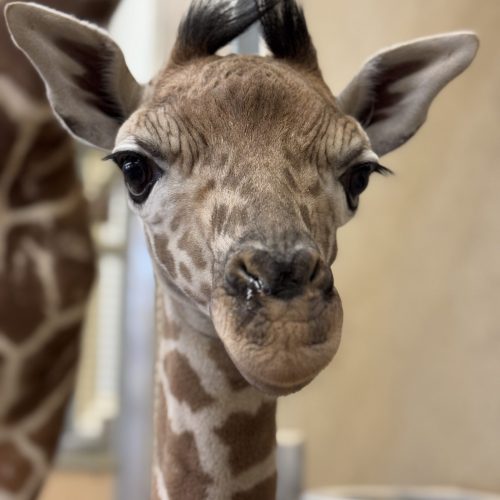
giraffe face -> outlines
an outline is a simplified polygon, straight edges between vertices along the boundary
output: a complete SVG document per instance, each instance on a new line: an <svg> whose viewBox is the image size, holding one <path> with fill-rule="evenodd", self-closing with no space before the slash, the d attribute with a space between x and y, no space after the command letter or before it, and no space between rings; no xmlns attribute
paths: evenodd
<svg viewBox="0 0 500 500"><path fill-rule="evenodd" d="M162 283L181 298L192 302L211 318L233 361L247 379L264 390L280 394L294 391L309 382L332 358L339 344L343 312L330 269L337 253L336 229L352 216L369 174L376 169L377 158L358 122L340 112L334 99L320 81L309 79L272 60L245 57L215 58L157 80L149 90L150 96L120 129L112 156L123 172L133 210L142 218L150 251Z"/></svg>

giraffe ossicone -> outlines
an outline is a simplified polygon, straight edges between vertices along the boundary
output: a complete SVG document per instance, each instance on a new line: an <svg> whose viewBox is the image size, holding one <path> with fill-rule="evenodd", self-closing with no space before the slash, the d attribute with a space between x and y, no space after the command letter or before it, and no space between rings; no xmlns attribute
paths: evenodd
<svg viewBox="0 0 500 500"><path fill-rule="evenodd" d="M372 173L387 173L378 158L408 141L425 121L429 105L441 89L470 65L479 44L474 33L462 32L421 39L382 51L369 60L342 93L335 98L323 80L302 10L294 0L212 1L194 1L182 23L168 65L143 87L133 79L119 48L103 30L35 4L12 3L6 11L12 37L43 75L54 111L69 130L80 139L111 152L110 157L123 172L132 210L142 219L155 269L166 326L160 342L158 372L159 399L156 419L155 498L274 499L274 397L296 391L311 381L332 359L341 341L342 309L331 271L337 252L336 230L353 216ZM216 51L258 20L272 56L216 56ZM255 435L258 446L247 441L245 432Z"/></svg>

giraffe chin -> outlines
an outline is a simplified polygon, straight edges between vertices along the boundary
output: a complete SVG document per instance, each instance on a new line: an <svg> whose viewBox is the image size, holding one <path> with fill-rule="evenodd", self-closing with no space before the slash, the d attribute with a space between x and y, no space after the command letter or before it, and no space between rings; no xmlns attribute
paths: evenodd
<svg viewBox="0 0 500 500"><path fill-rule="evenodd" d="M229 356L243 377L253 386L261 391L274 396L282 396L296 392L308 384L330 363L339 347L342 323L342 308L340 299L336 290L327 298L313 294L297 297L290 300L284 300L267 297L262 297L252 303L244 302L219 288L213 296L211 306L212 320Z"/></svg>

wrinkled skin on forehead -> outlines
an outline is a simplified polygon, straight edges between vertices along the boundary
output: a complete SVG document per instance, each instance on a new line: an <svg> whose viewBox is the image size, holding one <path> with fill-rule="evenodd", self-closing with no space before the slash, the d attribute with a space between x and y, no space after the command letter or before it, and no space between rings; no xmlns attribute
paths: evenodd
<svg viewBox="0 0 500 500"><path fill-rule="evenodd" d="M132 206L143 219L148 242L156 267L166 286L180 297L192 299L205 314L211 314L217 331L231 356L248 380L267 391L280 393L295 390L306 384L330 361L338 346L342 319L340 300L334 288L328 297L314 290L288 301L262 295L246 300L232 296L225 287L224 272L228 257L248 241L277 255L284 255L300 244L318 249L322 261L330 267L336 255L336 231L350 216L344 191L337 178L343 169L370 153L369 141L355 120L342 114L330 92L318 77L293 71L277 62L260 58L235 56L227 58L211 58L174 72L168 71L154 82L143 104L121 128L115 145L138 143L150 154L162 159L166 170L142 206ZM262 368L272 365L261 381Z"/></svg>

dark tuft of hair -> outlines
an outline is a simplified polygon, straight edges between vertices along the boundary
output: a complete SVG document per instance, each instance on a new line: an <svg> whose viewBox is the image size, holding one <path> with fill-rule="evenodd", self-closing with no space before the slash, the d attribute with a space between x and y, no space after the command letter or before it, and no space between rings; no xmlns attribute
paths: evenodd
<svg viewBox="0 0 500 500"><path fill-rule="evenodd" d="M261 18L262 29L264 38L271 52L278 58L291 60L314 69L318 69L317 55L309 33L303 9L297 4L296 0L281 0L278 5L273 8L269 8L269 0L256 0L262 13Z"/></svg>
<svg viewBox="0 0 500 500"><path fill-rule="evenodd" d="M314 70L318 68L316 53L307 26L303 10L295 0L239 0L235 2L230 0L194 0L180 25L177 39L172 56L173 63L182 63L198 57L211 55L248 29L251 25L260 20L264 39L275 57L295 62Z"/></svg>
<svg viewBox="0 0 500 500"><path fill-rule="evenodd" d="M254 0L240 0L236 2L229 0L194 0L191 4L189 10L179 26L178 35L172 58L176 62L183 62L195 58L214 54L219 49L227 44L245 31L270 9L274 7L280 0L268 0L263 8L258 8Z"/></svg>

